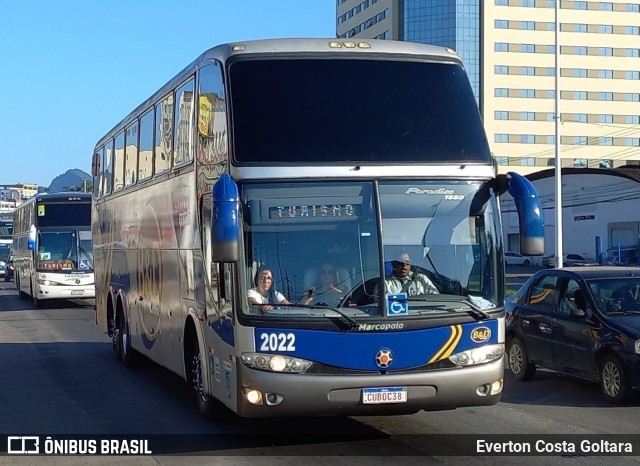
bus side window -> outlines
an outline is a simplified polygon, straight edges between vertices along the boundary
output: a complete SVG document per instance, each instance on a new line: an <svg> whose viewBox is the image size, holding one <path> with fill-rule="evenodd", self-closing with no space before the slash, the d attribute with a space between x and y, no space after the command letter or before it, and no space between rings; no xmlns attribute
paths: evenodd
<svg viewBox="0 0 640 466"><path fill-rule="evenodd" d="M102 186L101 186L103 175L102 169L103 167L104 147L99 148L94 155L93 165L92 169L93 173L93 194L95 198L99 197L101 194Z"/></svg>
<svg viewBox="0 0 640 466"><path fill-rule="evenodd" d="M139 141L139 153L138 178L140 181L145 180L151 177L153 173L153 154L154 144L153 140L154 122L154 114L153 110L150 110L142 116L140 120Z"/></svg>
<svg viewBox="0 0 640 466"><path fill-rule="evenodd" d="M124 131L121 131L116 135L115 139L114 162L113 167L114 176L113 189L114 192L121 190L124 186L125 166L125 136Z"/></svg>
<svg viewBox="0 0 640 466"><path fill-rule="evenodd" d="M219 288L220 294L220 311L225 314L230 314L232 310L232 268L233 264L227 263L221 265L223 270L221 281L221 287Z"/></svg>
<svg viewBox="0 0 640 466"><path fill-rule="evenodd" d="M172 165L173 118L174 106L173 92L171 93L155 106L156 111L155 120L156 127L155 136L154 170L154 176L168 171Z"/></svg>
<svg viewBox="0 0 640 466"><path fill-rule="evenodd" d="M174 127L174 162L175 166L184 165L193 160L194 147L194 143L192 135L194 108L194 81L193 77L176 91L177 112L175 112Z"/></svg>
<svg viewBox="0 0 640 466"><path fill-rule="evenodd" d="M112 161L113 153L113 139L107 142L103 155L104 157L102 166L104 167L102 185L102 196L107 195L111 193L112 189L112 175L113 159Z"/></svg>
<svg viewBox="0 0 640 466"><path fill-rule="evenodd" d="M197 107L198 145L197 152L199 162L206 164L224 164L228 158L227 149L227 132L225 106L225 93L220 63L216 62L202 67L199 71L198 103Z"/></svg>
<svg viewBox="0 0 640 466"><path fill-rule="evenodd" d="M138 170L138 123L137 120L126 128L125 137L125 175L124 180L125 188L136 183L136 177Z"/></svg>

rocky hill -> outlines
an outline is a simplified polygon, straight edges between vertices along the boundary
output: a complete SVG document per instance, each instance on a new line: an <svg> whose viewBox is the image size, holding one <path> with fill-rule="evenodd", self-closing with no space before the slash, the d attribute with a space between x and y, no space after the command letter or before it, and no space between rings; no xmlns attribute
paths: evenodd
<svg viewBox="0 0 640 466"><path fill-rule="evenodd" d="M91 176L85 172L79 169L70 169L65 173L60 175L53 179L48 189L49 192L57 192L66 191L71 189L76 190L79 186L81 191L85 181L86 180L88 186L90 187L92 180Z"/></svg>

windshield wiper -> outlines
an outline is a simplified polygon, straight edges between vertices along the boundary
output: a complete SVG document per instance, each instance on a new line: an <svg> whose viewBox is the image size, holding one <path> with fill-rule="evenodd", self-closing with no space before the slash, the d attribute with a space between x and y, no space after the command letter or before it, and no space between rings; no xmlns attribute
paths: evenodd
<svg viewBox="0 0 640 466"><path fill-rule="evenodd" d="M406 301L416 301L430 303L434 308L439 307L448 312L465 312L476 320L490 319L492 317L477 305L467 298L453 295L429 295L424 297L408 297ZM450 308L443 303L443 300L456 302L465 304L469 308ZM442 296L442 299L438 299L439 296Z"/></svg>
<svg viewBox="0 0 640 466"><path fill-rule="evenodd" d="M357 321L343 311L342 311L337 308L325 306L315 305L286 304L273 304L271 305L282 307L291 308L295 307L299 308L314 309L319 309L332 311L345 319L349 324L349 328L350 330L358 326ZM331 318L335 316L325 314L321 314L322 317ZM316 317L315 315L309 317Z"/></svg>
<svg viewBox="0 0 640 466"><path fill-rule="evenodd" d="M350 329L352 329L358 326L357 321L343 311L339 309L334 307L314 305L296 305L296 307L299 307L313 309L318 309L329 310L334 312L338 314L348 321ZM321 315L328 318L332 317L334 316L329 316L325 314Z"/></svg>
<svg viewBox="0 0 640 466"><path fill-rule="evenodd" d="M337 308L325 306L313 305L287 304L278 303L274 303L270 302L265 305L273 306L274 310L278 308L294 308L315 309L328 310L334 312L345 319L349 324L349 330L350 330L358 326L357 321L347 314ZM336 316L327 315L326 312L318 316L315 315L311 316L303 316L306 317L323 317L329 319ZM259 307L266 304L254 304L256 303L250 305L253 307Z"/></svg>
<svg viewBox="0 0 640 466"><path fill-rule="evenodd" d="M638 310L623 310L619 311L614 311L606 312L607 315L631 315L640 314L640 311Z"/></svg>

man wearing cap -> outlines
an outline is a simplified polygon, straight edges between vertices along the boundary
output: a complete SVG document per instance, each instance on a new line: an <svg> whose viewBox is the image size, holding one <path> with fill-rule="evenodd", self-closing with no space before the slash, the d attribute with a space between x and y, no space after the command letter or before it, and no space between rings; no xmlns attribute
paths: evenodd
<svg viewBox="0 0 640 466"><path fill-rule="evenodd" d="M421 273L414 273L411 269L411 258L408 252L404 250L396 255L391 262L392 268L392 273L385 278L386 294L406 293L409 297L423 294L437 294L439 291L431 280L425 275Z"/></svg>

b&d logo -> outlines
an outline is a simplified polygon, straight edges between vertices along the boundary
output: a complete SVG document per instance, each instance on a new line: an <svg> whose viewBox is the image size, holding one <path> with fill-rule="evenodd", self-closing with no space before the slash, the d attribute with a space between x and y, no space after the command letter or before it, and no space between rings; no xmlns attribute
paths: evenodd
<svg viewBox="0 0 640 466"><path fill-rule="evenodd" d="M487 327L483 327L474 328L471 332L471 340L476 343L483 343L489 340L491 336L491 330Z"/></svg>

